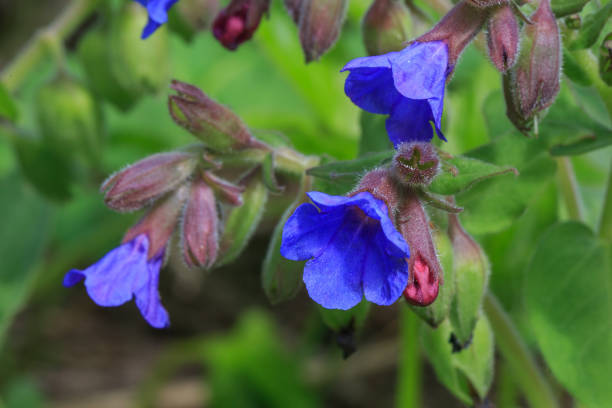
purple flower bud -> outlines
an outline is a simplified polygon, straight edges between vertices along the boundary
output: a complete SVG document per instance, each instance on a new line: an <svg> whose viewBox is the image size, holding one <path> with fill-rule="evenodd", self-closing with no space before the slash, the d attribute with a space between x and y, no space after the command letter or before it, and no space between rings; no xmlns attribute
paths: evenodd
<svg viewBox="0 0 612 408"><path fill-rule="evenodd" d="M235 50L238 46L252 37L259 25L263 14L268 12L269 6L269 0L232 0L230 4L217 15L213 24L213 34L222 45L230 50Z"/></svg>
<svg viewBox="0 0 612 408"><path fill-rule="evenodd" d="M476 7L470 4L467 0L463 0L451 9L432 30L419 37L416 41L423 42L442 41L448 46L448 57L449 73L453 70L461 53L474 37L481 30L489 15L487 10Z"/></svg>
<svg viewBox="0 0 612 408"><path fill-rule="evenodd" d="M182 0L177 6L177 13L181 27L180 33L184 34L189 40L198 31L206 30L210 28L214 17L218 14L219 8L219 0ZM171 28L174 28L171 22Z"/></svg>
<svg viewBox="0 0 612 408"><path fill-rule="evenodd" d="M612 32L605 37L600 48L599 61L599 65L600 75L604 82L610 86L612 86Z"/></svg>
<svg viewBox="0 0 612 408"><path fill-rule="evenodd" d="M219 247L219 222L215 198L213 190L203 179L197 179L191 185L189 198L185 207L183 218L181 235L183 256L185 261L188 266L192 267L196 266L208 269L213 265L217 258Z"/></svg>
<svg viewBox="0 0 612 408"><path fill-rule="evenodd" d="M241 206L243 203L242 194L245 190L245 186L236 185L224 180L210 172L203 172L202 177L206 182L214 191L218 195L219 199L233 206Z"/></svg>
<svg viewBox="0 0 612 408"><path fill-rule="evenodd" d="M411 143L403 143L399 145L393 160L393 168L395 176L401 183L413 186L429 185L438 173L439 169L439 158L434 148L430 143L424 142L413 142Z"/></svg>
<svg viewBox="0 0 612 408"><path fill-rule="evenodd" d="M516 18L510 6L503 6L493 12L488 22L487 41L489 57L493 63L500 72L504 73L514 65L518 56L520 27Z"/></svg>
<svg viewBox="0 0 612 408"><path fill-rule="evenodd" d="M550 5L550 0L541 0L537 10L530 18L533 23L525 26L520 55L516 64L504 78L504 92L507 108L507 116L521 132L531 130L533 117L551 105L555 99L560 89L561 45L559 30Z"/></svg>
<svg viewBox="0 0 612 408"><path fill-rule="evenodd" d="M303 5L303 3L308 0L284 0L284 4L287 11L295 23L299 23L300 15Z"/></svg>
<svg viewBox="0 0 612 408"><path fill-rule="evenodd" d="M158 154L148 157L110 176L101 186L101 191L105 191L105 203L111 208L118 211L130 211L137 210L149 204L180 185L194 172L197 162L196 156L190 153L178 152L172 152Z"/></svg>
<svg viewBox="0 0 612 408"><path fill-rule="evenodd" d="M164 252L171 237L176 227L184 206L190 194L188 185L182 185L170 195L157 203L143 216L139 222L128 230L123 240L124 243L132 240L139 235L146 235L149 241L148 256L149 259L155 257Z"/></svg>
<svg viewBox="0 0 612 408"><path fill-rule="evenodd" d="M415 193L408 191L401 204L398 215L399 221L399 230L411 249L411 256L408 261L410 278L403 293L406 300L410 303L417 306L427 306L436 300L441 282L441 268L430 231L429 221L420 201Z"/></svg>
<svg viewBox="0 0 612 408"><path fill-rule="evenodd" d="M168 17L167 14L168 10L179 0L134 0L146 8L149 16L149 20L142 33L142 38L146 39L162 25L167 22Z"/></svg>
<svg viewBox="0 0 612 408"><path fill-rule="evenodd" d="M362 28L364 43L367 51L369 55L378 55L394 51L399 51L404 48L406 43L410 37L411 27L411 15L409 11L402 1L396 0L374 0L363 19Z"/></svg>
<svg viewBox="0 0 612 408"><path fill-rule="evenodd" d="M299 28L299 37L305 56L307 63L318 59L334 44L338 37L345 18L348 2L348 0L304 0L300 13Z"/></svg>
<svg viewBox="0 0 612 408"><path fill-rule="evenodd" d="M170 95L168 101L170 113L175 122L186 129L201 140L212 150L220 152L228 152L234 150L239 150L251 147L263 147L262 143L254 139L247 127L236 114L226 107L211 99L198 88L192 85L175 80L173 80L171 88L178 92L178 95Z"/></svg>
<svg viewBox="0 0 612 408"><path fill-rule="evenodd" d="M163 328L169 325L168 313L161 304L158 288L159 274L164 254L163 250L152 258L148 258L149 246L147 235L138 235L111 251L98 261L84 270L72 269L65 275L63 283L64 287L70 287L84 280L88 295L97 305L109 307L122 305L135 297L136 303L143 316L152 327Z"/></svg>

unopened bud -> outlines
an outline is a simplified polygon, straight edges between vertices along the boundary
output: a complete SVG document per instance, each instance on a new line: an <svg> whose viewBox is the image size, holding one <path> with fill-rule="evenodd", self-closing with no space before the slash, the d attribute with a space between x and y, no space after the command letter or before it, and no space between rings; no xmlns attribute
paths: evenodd
<svg viewBox="0 0 612 408"><path fill-rule="evenodd" d="M441 266L441 277L444 283L440 287L437 300L427 307L411 306L412 310L427 323L431 326L435 328L446 319L449 313L451 303L455 293L453 261L453 255L452 246L449 238L446 233L437 229L432 231L432 235L437 253Z"/></svg>
<svg viewBox="0 0 612 408"><path fill-rule="evenodd" d="M430 230L429 221L422 205L417 195L413 191L408 191L403 199L398 214L400 231L410 248L410 256L408 260L409 272L409 279L408 284L404 291L404 297L410 304L418 306L427 306L433 303L438 295L442 277L442 272L433 242Z"/></svg>
<svg viewBox="0 0 612 408"><path fill-rule="evenodd" d="M203 172L202 176L205 181L215 192L220 200L233 206L241 206L243 203L242 194L245 190L245 187L233 184L219 177L208 171Z"/></svg>
<svg viewBox="0 0 612 408"><path fill-rule="evenodd" d="M520 28L515 15L510 6L506 5L494 11L488 22L487 41L489 57L493 63L500 72L504 73L514 65L518 56Z"/></svg>
<svg viewBox="0 0 612 408"><path fill-rule="evenodd" d="M192 85L175 80L173 80L171 88L177 91L178 95L170 95L168 101L170 114L176 123L183 127L204 142L207 147L218 152L228 152L262 145L254 138L249 130L239 117L228 108L211 99L198 88Z"/></svg>
<svg viewBox="0 0 612 408"><path fill-rule="evenodd" d="M138 223L129 229L123 239L123 243L128 242L142 234L147 236L149 243L148 259L151 259L162 254L167 247L168 242L172 236L184 207L190 193L189 185L182 185L170 195L157 203L144 215Z"/></svg>
<svg viewBox="0 0 612 408"><path fill-rule="evenodd" d="M604 39L600 48L599 61L599 67L600 75L604 82L610 86L612 86L612 31Z"/></svg>
<svg viewBox="0 0 612 408"><path fill-rule="evenodd" d="M203 179L198 178L191 185L190 192L182 219L181 238L183 257L187 265L191 267L202 267L208 269L213 265L217 257L219 246L219 222L215 197L213 190Z"/></svg>
<svg viewBox="0 0 612 408"><path fill-rule="evenodd" d="M305 56L307 63L318 59L334 44L338 37L345 18L348 2L348 0L304 0L300 14L299 29L299 34L300 40Z"/></svg>
<svg viewBox="0 0 612 408"><path fill-rule="evenodd" d="M146 25L148 18L147 11L138 4L130 2L115 13L111 22L109 37L109 57L107 61L113 71L113 75L122 87L135 95L156 93L165 87L169 78L169 43L167 30L158 30L154 36L149 37L146 41L142 41L141 36L142 27Z"/></svg>
<svg viewBox="0 0 612 408"><path fill-rule="evenodd" d="M393 159L393 171L397 178L402 184L406 184L412 186L425 186L430 184L439 171L439 158L434 148L431 143L423 142L412 142L410 143L403 143L398 146L396 153Z"/></svg>
<svg viewBox="0 0 612 408"><path fill-rule="evenodd" d="M411 15L409 11L402 1L398 0L374 0L363 19L362 30L365 47L369 55L379 55L394 51L399 51L405 47L405 43L411 36Z"/></svg>
<svg viewBox="0 0 612 408"><path fill-rule="evenodd" d="M213 24L213 34L222 45L230 50L234 50L241 44L251 38L259 26L262 16L269 11L269 0L232 0L229 5L218 14Z"/></svg>
<svg viewBox="0 0 612 408"><path fill-rule="evenodd" d="M482 28L489 15L488 10L479 8L472 5L467 0L463 0L451 9L432 30L419 37L416 41L421 42L426 42L441 41L445 42L448 48L449 62L449 72L453 70L461 53L465 48Z"/></svg>
<svg viewBox="0 0 612 408"><path fill-rule="evenodd" d="M454 272L455 276L455 296L451 307L450 318L457 344L462 347L466 346L469 342L479 317L483 299L488 284L489 270L489 264L486 256L481 248L467 232L462 227L456 215L449 215L449 233L453 247Z"/></svg>
<svg viewBox="0 0 612 408"><path fill-rule="evenodd" d="M299 21L303 4L304 3L309 0L284 0L284 4L287 11L295 23L299 23Z"/></svg>
<svg viewBox="0 0 612 408"><path fill-rule="evenodd" d="M481 8L489 8L498 6L503 5L507 5L509 2L509 0L467 0L470 4L476 7Z"/></svg>
<svg viewBox="0 0 612 408"><path fill-rule="evenodd" d="M173 8L169 15L168 25L170 29L182 36L185 40L190 41L197 32L206 30L210 28L213 20L219 11L219 0L180 0Z"/></svg>
<svg viewBox="0 0 612 408"><path fill-rule="evenodd" d="M89 162L97 163L101 154L103 139L102 130L102 118L100 109L95 100L85 87L68 76L61 75L39 88L34 105L40 130L48 146L61 152L76 152L84 156Z"/></svg>
<svg viewBox="0 0 612 408"><path fill-rule="evenodd" d="M534 117L553 103L560 89L561 45L559 30L550 5L550 0L541 0L537 10L530 18L533 23L526 25L523 35L520 55L516 64L504 78L504 94L506 102L508 117L520 131L530 131Z"/></svg>
<svg viewBox="0 0 612 408"><path fill-rule="evenodd" d="M180 152L157 154L146 158L110 176L101 186L101 191L105 191L105 204L116 211L133 211L143 207L170 191L175 189L193 173L197 164L197 160L194 154Z"/></svg>

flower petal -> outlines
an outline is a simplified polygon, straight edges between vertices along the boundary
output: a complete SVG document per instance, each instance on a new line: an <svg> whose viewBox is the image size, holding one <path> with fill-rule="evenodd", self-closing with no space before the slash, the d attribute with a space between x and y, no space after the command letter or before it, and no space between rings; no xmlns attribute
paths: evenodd
<svg viewBox="0 0 612 408"><path fill-rule="evenodd" d="M376 304L385 306L393 304L400 297L407 285L408 281L408 264L403 256L390 256L387 250L385 233L380 227L374 237L370 239L369 249L364 263L362 281L364 294L367 300Z"/></svg>
<svg viewBox="0 0 612 408"><path fill-rule="evenodd" d="M167 11L179 0L150 0L147 5L147 9L149 14L150 19L154 20L156 22L162 24L167 22Z"/></svg>
<svg viewBox="0 0 612 408"><path fill-rule="evenodd" d="M437 42L414 43L399 52L399 55L391 61L395 88L404 96L411 99L418 99L441 98L440 92L444 85L446 78L448 59L448 51L445 43L437 41Z"/></svg>
<svg viewBox="0 0 612 408"><path fill-rule="evenodd" d="M430 142L434 135L434 132L430 122L435 121L429 104L426 100L417 100L403 99L400 103L396 105L385 123L389 138L396 148L402 143L419 141L424 142Z"/></svg>
<svg viewBox="0 0 612 408"><path fill-rule="evenodd" d="M375 56L362 57L354 59L350 61L342 68L341 72L365 68L391 68L391 60L396 57L400 53L396 52L391 52L391 53Z"/></svg>
<svg viewBox="0 0 612 408"><path fill-rule="evenodd" d="M143 31L141 35L142 40L147 38L157 30L161 25L162 24L158 23L150 18L149 18L148 22Z"/></svg>
<svg viewBox="0 0 612 408"><path fill-rule="evenodd" d="M163 259L163 254L149 261L147 265L148 280L146 285L135 292L135 301L142 315L149 324L155 328L163 328L168 327L170 323L168 313L161 303L158 287L160 270Z"/></svg>
<svg viewBox="0 0 612 408"><path fill-rule="evenodd" d="M282 256L290 260L301 261L306 260L319 255L322 251L329 243L333 234L337 231L344 218L344 211L333 211L326 213L322 213L313 205L308 202L299 206L287 221L283 228L282 239L280 251Z"/></svg>

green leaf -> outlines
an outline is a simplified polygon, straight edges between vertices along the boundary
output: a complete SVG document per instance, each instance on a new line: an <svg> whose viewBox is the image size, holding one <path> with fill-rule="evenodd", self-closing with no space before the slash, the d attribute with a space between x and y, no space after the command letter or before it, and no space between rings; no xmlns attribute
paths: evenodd
<svg viewBox="0 0 612 408"><path fill-rule="evenodd" d="M34 277L34 267L40 256L46 239L49 215L49 209L44 202L24 185L23 180L19 177L12 175L0 180L0 194L3 198L0 202L0 255L0 341L12 319L22 305L29 292L30 286Z"/></svg>
<svg viewBox="0 0 612 408"><path fill-rule="evenodd" d="M482 161L477 159L461 156L456 156L448 160L443 160L443 167L445 170L435 178L429 188L429 190L437 194L450 195L456 194L469 189L478 183L489 178L499 175L511 173L518 175L516 169L508 166L500 166Z"/></svg>
<svg viewBox="0 0 612 408"><path fill-rule="evenodd" d="M612 2L608 2L603 8L587 16L584 20L577 38L571 43L570 48L571 50L575 50L589 48L594 45L612 13Z"/></svg>
<svg viewBox="0 0 612 408"><path fill-rule="evenodd" d="M489 144L467 153L468 156L503 166L515 166L519 172L519 177L499 177L483 181L469 190L459 193L456 197L458 205L465 209L460 216L463 225L471 234L483 234L501 231L511 226L516 219L522 215L529 204L554 177L556 164L545 151L545 146L541 140L530 139L517 135L506 135Z"/></svg>
<svg viewBox="0 0 612 408"><path fill-rule="evenodd" d="M451 333L451 329L448 321L444 321L436 330L426 325L422 325L421 332L421 342L427 356L440 382L456 397L463 403L471 407L473 403L470 393L469 385L465 377L458 372L455 367L455 360L449 340Z"/></svg>
<svg viewBox="0 0 612 408"><path fill-rule="evenodd" d="M607 407L612 399L612 389L609 383L609 376L612 358L612 279L610 260L610 249L597 240L587 227L577 222L566 222L552 226L542 237L525 275L526 303L530 325L544 358L559 381L574 395L588 407Z"/></svg>
<svg viewBox="0 0 612 408"><path fill-rule="evenodd" d="M563 52L563 67L562 72L575 83L585 86L590 86L592 82L586 71L584 69L576 60L571 52L570 53L564 45L562 52Z"/></svg>
<svg viewBox="0 0 612 408"><path fill-rule="evenodd" d="M552 0L551 5L553 12L557 18L563 17L572 14L580 12L584 6L588 3L589 0Z"/></svg>
<svg viewBox="0 0 612 408"><path fill-rule="evenodd" d="M386 151L382 152L372 153L355 160L334 162L309 169L307 174L324 180L342 190L349 191L353 188L360 178L366 171L374 168L391 159L393 155L393 151Z"/></svg>
<svg viewBox="0 0 612 408"><path fill-rule="evenodd" d="M4 118L12 122L16 120L18 116L18 112L17 107L11 96L5 87L1 82L0 85L0 119Z"/></svg>
<svg viewBox="0 0 612 408"><path fill-rule="evenodd" d="M375 114L362 110L360 118L361 131L361 135L359 147L359 156L362 157L370 153L376 152L387 151L393 147L388 137L385 126L386 115Z"/></svg>

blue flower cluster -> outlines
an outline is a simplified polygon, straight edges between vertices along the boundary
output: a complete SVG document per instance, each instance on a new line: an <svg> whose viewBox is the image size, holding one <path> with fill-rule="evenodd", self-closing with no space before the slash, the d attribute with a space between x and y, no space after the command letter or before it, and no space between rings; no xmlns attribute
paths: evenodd
<svg viewBox="0 0 612 408"><path fill-rule="evenodd" d="M379 305L390 305L398 299L408 284L410 251L407 243L395 226L386 203L367 190L348 197L327 195L319 192L311 192L307 195L313 203L302 204L285 223L282 237L281 254L288 259L299 261L306 260L303 279L310 297L326 309L350 309L364 299ZM385 125L389 138L396 148L406 142L430 142L435 134L445 141L440 129L445 85L448 74L448 49L445 42L414 42L401 51L378 56L359 58L348 63L343 70L350 71L345 84L345 93L357 106L372 113L389 115Z"/></svg>

